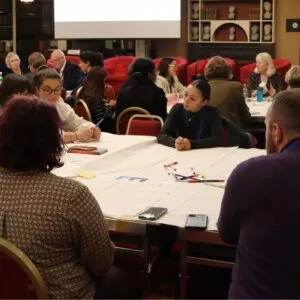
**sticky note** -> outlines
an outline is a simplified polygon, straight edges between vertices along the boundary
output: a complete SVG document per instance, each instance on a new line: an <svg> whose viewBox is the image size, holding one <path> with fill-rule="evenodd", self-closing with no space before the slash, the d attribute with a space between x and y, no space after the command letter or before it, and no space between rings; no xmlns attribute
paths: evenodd
<svg viewBox="0 0 300 300"><path fill-rule="evenodd" d="M85 171L79 171L77 174L78 176L86 179L91 179L95 177L95 175L93 173Z"/></svg>

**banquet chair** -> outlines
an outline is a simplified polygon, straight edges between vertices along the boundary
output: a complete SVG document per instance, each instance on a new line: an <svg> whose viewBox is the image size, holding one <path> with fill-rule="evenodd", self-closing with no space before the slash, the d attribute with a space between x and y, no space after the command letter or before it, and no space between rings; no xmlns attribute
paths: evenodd
<svg viewBox="0 0 300 300"><path fill-rule="evenodd" d="M71 55L67 55L66 57L66 61L72 62L73 63L77 65L79 65L80 61L80 58L77 56Z"/></svg>
<svg viewBox="0 0 300 300"><path fill-rule="evenodd" d="M88 107L86 103L83 99L78 99L75 103L74 110L77 115L88 121L92 122L92 119L91 114Z"/></svg>
<svg viewBox="0 0 300 300"><path fill-rule="evenodd" d="M126 135L138 135L157 136L159 134L164 122L162 118L158 116L154 115L153 115L134 114L129 120L126 132Z"/></svg>
<svg viewBox="0 0 300 300"><path fill-rule="evenodd" d="M150 115L150 114L147 110L140 107L129 107L122 111L117 118L116 123L116 133L119 134L123 135L126 134L128 123L131 117L136 114Z"/></svg>
<svg viewBox="0 0 300 300"><path fill-rule="evenodd" d="M37 268L29 258L19 249L13 244L5 239L0 238L0 299L48 299L48 293L46 285L40 273Z"/></svg>
<svg viewBox="0 0 300 300"><path fill-rule="evenodd" d="M182 236L182 247L180 263L180 299L186 299L187 281L187 268L189 264L194 264L216 268L222 268L231 269L233 266L235 258L235 247L224 243L221 239L217 231L204 231L188 229L184 229Z"/></svg>

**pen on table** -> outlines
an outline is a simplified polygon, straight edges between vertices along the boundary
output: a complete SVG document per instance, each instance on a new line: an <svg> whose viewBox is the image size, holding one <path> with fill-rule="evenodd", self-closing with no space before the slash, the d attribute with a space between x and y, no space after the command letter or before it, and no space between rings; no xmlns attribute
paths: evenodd
<svg viewBox="0 0 300 300"><path fill-rule="evenodd" d="M225 180L221 180L207 179L203 179L205 180L200 179L192 178L194 179L189 179L188 182L191 183L207 183L211 182L212 184L212 182L217 183L217 182L222 183L220 182L225 182Z"/></svg>
<svg viewBox="0 0 300 300"><path fill-rule="evenodd" d="M96 155L100 155L100 152L99 151L89 150L82 150L74 149L70 149L69 148L68 153L83 154L89 154Z"/></svg>
<svg viewBox="0 0 300 300"><path fill-rule="evenodd" d="M172 163L164 165L165 168L168 168L178 164L178 162L172 162Z"/></svg>

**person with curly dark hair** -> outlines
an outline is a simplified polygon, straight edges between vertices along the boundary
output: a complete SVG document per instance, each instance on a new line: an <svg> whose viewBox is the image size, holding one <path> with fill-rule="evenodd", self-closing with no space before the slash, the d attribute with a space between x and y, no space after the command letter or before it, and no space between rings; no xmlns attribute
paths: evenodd
<svg viewBox="0 0 300 300"><path fill-rule="evenodd" d="M63 143L61 134L62 122L55 106L32 96L15 96L2 110L0 121L0 182L1 186L0 195L0 231L1 237L13 243L25 253L36 265L45 281L50 298L59 299L87 299L98 298L100 294L105 298L115 298L126 296L126 289L123 272L112 265L115 249L110 240L104 218L98 203L87 187L77 181L56 176L49 171L62 165L61 156L63 152Z"/></svg>

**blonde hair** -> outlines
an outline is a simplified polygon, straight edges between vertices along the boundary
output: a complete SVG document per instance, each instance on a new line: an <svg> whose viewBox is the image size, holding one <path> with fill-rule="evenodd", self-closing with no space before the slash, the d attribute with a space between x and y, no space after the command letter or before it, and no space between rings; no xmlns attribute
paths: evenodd
<svg viewBox="0 0 300 300"><path fill-rule="evenodd" d="M256 60L261 59L263 63L267 65L268 66L267 71L267 76L269 77L275 74L276 73L276 69L274 65L273 60L270 54L266 52L262 52L258 54L257 53ZM254 70L254 72L259 73L259 72L256 67Z"/></svg>
<svg viewBox="0 0 300 300"><path fill-rule="evenodd" d="M20 60L19 56L15 53L14 52L10 52L6 55L5 60L5 61L7 68L11 69L9 68L11 68L10 63L10 62L15 56L20 62Z"/></svg>
<svg viewBox="0 0 300 300"><path fill-rule="evenodd" d="M290 88L299 88L300 86L300 66L298 65L292 65L290 69L287 72L285 76L285 80L287 84L288 84Z"/></svg>

